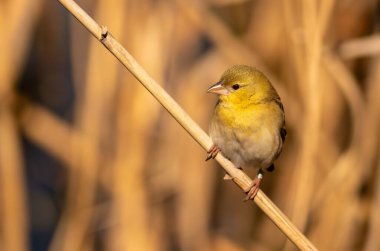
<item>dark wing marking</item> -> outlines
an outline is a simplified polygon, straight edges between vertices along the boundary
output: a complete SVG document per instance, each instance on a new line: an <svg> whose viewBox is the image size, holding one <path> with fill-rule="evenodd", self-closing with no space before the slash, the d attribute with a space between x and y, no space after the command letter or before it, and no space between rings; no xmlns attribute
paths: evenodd
<svg viewBox="0 0 380 251"><path fill-rule="evenodd" d="M280 98L279 97L273 100L276 102L276 103L284 113L284 108Z"/></svg>
<svg viewBox="0 0 380 251"><path fill-rule="evenodd" d="M280 129L280 135L283 143L284 143L287 133L285 125L285 119L284 117L284 123L283 125ZM283 105L279 97L274 100L276 103L280 108L283 112L285 118L285 114Z"/></svg>
<svg viewBox="0 0 380 251"><path fill-rule="evenodd" d="M283 143L284 143L286 138L287 132L285 126L285 124L280 130L280 135Z"/></svg>
<svg viewBox="0 0 380 251"><path fill-rule="evenodd" d="M275 167L273 163L267 168L265 169L269 172L273 172L275 169Z"/></svg>

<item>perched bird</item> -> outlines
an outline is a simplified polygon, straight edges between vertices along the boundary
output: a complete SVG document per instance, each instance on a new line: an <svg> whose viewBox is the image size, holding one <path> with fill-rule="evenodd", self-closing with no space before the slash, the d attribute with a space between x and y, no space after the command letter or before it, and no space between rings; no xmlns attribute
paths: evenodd
<svg viewBox="0 0 380 251"><path fill-rule="evenodd" d="M208 152L207 160L215 158L219 151L239 168L248 167L254 167L259 170L248 193L246 199L254 199L259 189L264 174L264 170L270 171L274 171L274 162L281 152L286 135L284 110L279 96L274 88L264 74L252 67L243 65L237 65L225 71L221 77L220 81L210 87L207 92L218 94L219 98L215 108L209 131L214 144Z"/></svg>

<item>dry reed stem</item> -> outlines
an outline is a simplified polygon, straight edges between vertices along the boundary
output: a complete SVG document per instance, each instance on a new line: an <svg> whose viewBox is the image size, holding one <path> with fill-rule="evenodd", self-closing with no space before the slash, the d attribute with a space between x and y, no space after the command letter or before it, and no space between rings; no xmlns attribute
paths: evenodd
<svg viewBox="0 0 380 251"><path fill-rule="evenodd" d="M25 183L24 165L22 157L22 152L21 139L14 112L14 98L13 89L16 82L18 74L21 70L34 26L39 14L41 1L14 0L16 1L2 1L0 4L0 28L5 34L0 41L0 151L0 210L1 214L0 227L0 250L6 250L23 251L28 250L28 234L27 203Z"/></svg>
<svg viewBox="0 0 380 251"><path fill-rule="evenodd" d="M172 141L182 146L178 159L181 164L179 177L187 177L178 184L178 225L181 250L187 251L192 250L208 250L213 241L210 238L209 223L213 219L212 209L216 172L218 170L212 167L214 163L207 163L207 166L199 165L204 159L203 150L196 144L189 143L188 135L184 131L180 132L181 128L175 122L169 124L172 126L173 136L177 139ZM212 52L208 53L183 75L178 77L181 82L181 86L185 86L186 92L179 89L175 99L181 100L181 104L184 109L190 111L193 118L197 121L207 121L214 106L209 106L205 107L205 93L199 91L200 83L206 79L212 81L213 73L219 74L220 69L227 67L221 64L223 58L216 50L212 50ZM219 214L225 220L231 220L230 216ZM228 211L228 207L223 207L223 211ZM197 215L197 221L194 221L194 215ZM249 221L249 216L244 219ZM198 99L201 102L193 102ZM246 210L251 210L248 206Z"/></svg>
<svg viewBox="0 0 380 251"><path fill-rule="evenodd" d="M312 1L303 1L302 8L301 28L303 32L303 46L299 47L304 58L302 71L297 73L302 76L306 77L298 84L305 85L305 118L301 123L303 124L301 133L302 137L302 148L296 168L297 178L297 182L294 182L294 196L292 200L293 207L292 218L296 225L302 229L305 228L306 223L309 212L310 202L313 190L315 166L315 159L318 146L318 141L320 134L320 120L321 116L320 109L320 90L318 85L321 48L321 38L322 40L321 28L315 6L317 4ZM294 8L292 13L295 14Z"/></svg>
<svg viewBox="0 0 380 251"><path fill-rule="evenodd" d="M22 102L18 119L20 126L20 128L26 137L45 150L54 157L69 167L73 167L73 163L70 150L67 147L70 143L71 134L77 134L77 132L72 129L69 124L56 116L43 107L26 100L21 100L18 102ZM46 133L48 130L51 136L52 137L46 137Z"/></svg>
<svg viewBox="0 0 380 251"><path fill-rule="evenodd" d="M210 148L212 144L211 140L207 135L180 107L146 72L135 60L114 38L105 27L101 28L96 22L73 1L69 0L58 0L114 55L167 110L188 133L206 150ZM302 250L317 250L313 245L268 198L260 189L254 201L264 212L279 228L294 244ZM233 181L244 191L248 191L253 181L243 172L235 167L230 161L220 154L215 159L220 163L227 173L233 177Z"/></svg>
<svg viewBox="0 0 380 251"><path fill-rule="evenodd" d="M380 78L379 69L379 59L375 59L372 65L372 68L368 78L367 97L367 101L364 105L359 121L356 121L358 128L352 138L351 143L347 151L340 157L326 180L327 191L334 190L334 193L327 193L320 201L315 218L318 218L318 223L314 226L310 236L321 245L323 250L346 250L353 246L359 237L357 228L363 224L362 214L366 211L366 203L362 203L366 198L358 193L361 186L366 182L372 170L372 166L376 159L376 151L378 151L379 139L378 129L380 121L379 100L377 96L380 90L378 83ZM341 233L337 237L332 234L337 232Z"/></svg>
<svg viewBox="0 0 380 251"><path fill-rule="evenodd" d="M364 166L367 167L363 172L366 176L370 175L370 166L374 161L378 160L377 167L380 166L379 155L380 135L377 129L380 127L380 101L377 94L380 92L380 87L379 83L380 79L380 57L378 56L373 60L370 75L368 81L368 87L366 95L368 101L367 116L364 123L364 127L363 131L368 135L364 135L364 137L371 137L371 140L365 140L365 144L362 148L363 155L365 159ZM380 169L377 168L377 180L373 181L376 183L375 194L370 217L370 230L366 245L366 250L378 250L380 247L380 243L377 232L380 228L380 222L378 209L380 206Z"/></svg>
<svg viewBox="0 0 380 251"><path fill-rule="evenodd" d="M72 156L72 151L66 146L69 146L73 140L78 142L83 141L83 134L79 132L79 131L44 107L22 97L18 97L17 102L21 103L19 110L18 118L17 119L21 130L27 138L58 160L63 163L65 167L72 168L79 168ZM107 187L106 179L104 178L99 181L101 185ZM96 151L95 146L89 146L88 151L92 152ZM49 131L52 136L50 137L46 137L46 132Z"/></svg>
<svg viewBox="0 0 380 251"><path fill-rule="evenodd" d="M157 231L157 226L150 216L157 215L154 208L148 206L150 198L155 196L150 186L146 185L146 167L152 168L154 164L151 160L149 151L152 146L151 141L151 133L157 123L160 107L158 103L151 99L145 89L133 84L137 84L137 80L131 74L125 74L120 82L127 84L120 87L116 109L116 146L114 164L112 168L112 190L114 197L113 215L119 222L110 232L108 245L116 250L162 250L162 243L165 239L156 237L163 232ZM163 49L165 42L161 39L167 26L161 24L165 20L159 15L161 4L156 5L153 9L149 1L144 3L144 8L137 4L131 4L125 14L124 20L128 19L140 24L141 29L145 32L138 31L131 21L127 21L122 29L128 31L122 35L128 38L130 49L140 56L142 63L151 70L158 79L162 79L167 55L165 55ZM159 65L155 64L157 57L163 63ZM146 111L149 111L149 116L146 116ZM150 41L156 41L153 45ZM109 57L116 62L113 57Z"/></svg>
<svg viewBox="0 0 380 251"><path fill-rule="evenodd" d="M358 57L371 56L380 54L380 35L371 35L371 36L353 39L343 43L339 48L339 54L345 59L353 59Z"/></svg>
<svg viewBox="0 0 380 251"><path fill-rule="evenodd" d="M101 152L100 145L102 144L103 134L105 125L103 121L110 112L109 107L114 96L120 65L113 58L107 57L96 41L91 40L89 46L88 62L89 62L85 78L85 86L83 96L83 101L78 104L75 110L79 112L76 115L75 127L82 132L82 137L73 137L71 143L73 146L72 154L74 166L81 168L71 168L67 201L65 213L61 220L57 233L54 237L50 250L56 250L69 251L82 250L84 244L89 247L94 243L85 238L93 219L93 213L92 206L95 200L98 181L99 177L98 172L106 154ZM97 5L97 17L103 20L108 18L118 35L122 34L123 14L122 1L118 0L112 1L99 1ZM100 68L105 71L101 74L97 74ZM108 10L105 8L107 4L113 7ZM84 208L88 208L85 213ZM107 81L107 85L103 84Z"/></svg>
<svg viewBox="0 0 380 251"><path fill-rule="evenodd" d="M0 227L1 241L0 246L1 250L9 250L22 251L27 250L27 224L26 203L24 176L23 163L21 156L21 148L19 135L14 117L9 110L4 110L8 107L1 107L0 112L0 182L1 186L0 193L1 222Z"/></svg>
<svg viewBox="0 0 380 251"><path fill-rule="evenodd" d="M303 1L299 9L295 8L297 1L285 1L284 10L289 30L288 34L293 34L297 29L299 32L299 41L290 39L292 48L295 56L295 68L298 80L298 88L303 98L302 102L305 107L304 117L299 133L302 139L300 153L297 158L294 172L297 174L297 182L293 182L290 189L295 192L289 196L291 203L287 204L291 212L291 217L293 221L299 228L304 229L306 224L309 213L310 203L314 185L315 159L320 132L319 128L320 124L320 91L317 86L319 75L319 68L321 47L321 26L316 12L315 3L311 1ZM290 250L293 248L286 244L285 250ZM299 10L301 13L299 20L295 20L299 15Z"/></svg>
<svg viewBox="0 0 380 251"><path fill-rule="evenodd" d="M341 90L347 101L353 116L354 131L358 130L357 122L361 120L361 113L364 108L364 99L362 94L359 88L359 84L351 73L347 68L339 57L332 52L326 52L323 56L323 60L324 66L333 79L335 79L336 83Z"/></svg>
<svg viewBox="0 0 380 251"><path fill-rule="evenodd" d="M144 163L146 160L145 155L148 133L147 133L154 124L155 115L148 120L139 119L143 113L135 111L142 108L138 104L138 97L131 98L129 87L121 91L117 113L117 124L116 129L118 137L116 144L117 144L112 177L114 183L112 190L114 197L114 206L113 213L120 222L111 231L109 245L116 250L138 250L138 249L150 251L155 250L149 230L149 210L146 206L148 198L148 188L144 183L143 173ZM129 113L125 111L125 107L129 107L132 111ZM129 134L130 129L135 129L134 134ZM145 104L144 108L153 106L150 104ZM133 151L129 150L130 146L133 146ZM130 121L134 121L133 125L129 124ZM139 136L144 135L143 139ZM151 110L153 114L157 114ZM133 93L139 96L138 93Z"/></svg>
<svg viewBox="0 0 380 251"><path fill-rule="evenodd" d="M378 237L378 235L380 231L380 213L379 215L380 209L380 162L380 155L378 155L377 174L376 181L376 185L374 189L375 192L373 204L370 212L369 225L369 232L367 240L365 246L364 251L368 251L377 250L380 248L380 240Z"/></svg>
<svg viewBox="0 0 380 251"><path fill-rule="evenodd" d="M289 31L289 35L299 30L301 36L299 41L295 40L291 40L295 56L295 67L298 78L298 85L305 107L304 118L300 132L302 140L301 152L296 167L297 181L294 188L295 192L291 200L293 211L292 218L298 227L304 230L310 213L309 209L312 201L312 196L317 168L317 155L320 148L320 138L323 136L321 132L322 114L322 99L321 92L326 84L321 79L321 61L323 40L331 13L334 5L334 1L325 0L321 2L319 8L317 3L313 1L303 1L301 5L302 13L301 20L295 20L297 16L298 11L296 7L299 1L285 1L284 9Z"/></svg>
<svg viewBox="0 0 380 251"><path fill-rule="evenodd" d="M323 59L324 66L341 90L348 103L349 108L352 113L352 123L353 125L352 134L355 139L359 136L362 129L363 111L365 106L363 96L358 87L359 86L357 82L350 72L344 65L337 55L331 52L325 52ZM312 208L315 208L321 204L327 193L333 189L338 184L343 181L343 178L337 179L337 177L342 177L340 168L344 168L346 165L340 163L349 163L356 149L357 145L355 144L351 144L349 149L344 153L340 155L334 168L331 170L321 186L313 202Z"/></svg>

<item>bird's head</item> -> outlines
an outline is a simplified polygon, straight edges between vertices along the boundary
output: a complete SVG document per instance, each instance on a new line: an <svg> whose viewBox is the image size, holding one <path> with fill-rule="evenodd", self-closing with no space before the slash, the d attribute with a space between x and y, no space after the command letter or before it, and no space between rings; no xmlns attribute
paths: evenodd
<svg viewBox="0 0 380 251"><path fill-rule="evenodd" d="M207 91L210 93L214 93L220 95L219 98L222 102L226 102L239 104L250 103L257 103L263 100L274 97L279 97L269 81L264 74L252 67L244 65L236 65L225 71L221 77L220 81L210 87Z"/></svg>

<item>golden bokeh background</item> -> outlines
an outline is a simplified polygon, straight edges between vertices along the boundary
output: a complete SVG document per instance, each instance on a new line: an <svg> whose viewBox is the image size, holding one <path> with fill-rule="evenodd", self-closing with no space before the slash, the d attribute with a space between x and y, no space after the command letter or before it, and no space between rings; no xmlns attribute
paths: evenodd
<svg viewBox="0 0 380 251"><path fill-rule="evenodd" d="M0 251L47 250L51 251L134 250L234 251L245 250L297 250L254 203L243 203L244 194L231 182L222 180L223 173L215 161L204 162L206 153L96 39L56 1L28 0L0 0L0 53ZM291 0L187 0L77 0L79 4L99 23L107 26L114 36L190 115L206 132L216 97L206 93L207 87L216 82L224 70L235 64L248 64L261 69L275 85L284 103L288 133L283 153L276 163L276 172L266 175L262 189L310 240L321 250L358 250L371 251L380 250L380 160L379 156L380 122L380 7L377 0L328 0L313 1ZM247 170L251 177L256 172Z"/></svg>

